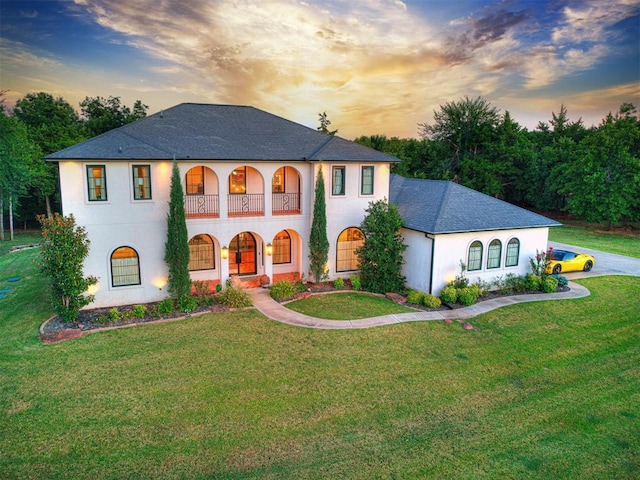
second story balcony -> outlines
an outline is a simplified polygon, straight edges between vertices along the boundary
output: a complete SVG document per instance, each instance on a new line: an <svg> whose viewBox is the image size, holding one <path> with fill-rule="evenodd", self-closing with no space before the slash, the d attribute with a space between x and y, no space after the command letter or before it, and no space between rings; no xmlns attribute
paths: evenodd
<svg viewBox="0 0 640 480"><path fill-rule="evenodd" d="M227 198L228 200L228 217L251 216L260 216L264 215L264 194L229 194Z"/></svg>
<svg viewBox="0 0 640 480"><path fill-rule="evenodd" d="M286 215L301 214L301 193L272 193L272 215Z"/></svg>
<svg viewBox="0 0 640 480"><path fill-rule="evenodd" d="M219 194L191 194L191 195L184 195L185 213L186 218L219 218Z"/></svg>

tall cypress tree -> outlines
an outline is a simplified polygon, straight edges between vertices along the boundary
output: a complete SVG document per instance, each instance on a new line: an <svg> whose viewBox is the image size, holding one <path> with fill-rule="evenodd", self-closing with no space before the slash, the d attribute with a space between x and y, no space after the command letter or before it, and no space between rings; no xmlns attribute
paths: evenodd
<svg viewBox="0 0 640 480"><path fill-rule="evenodd" d="M329 244L327 237L326 207L325 200L325 186L323 176L322 167L320 167L316 179L314 208L312 224L309 241L309 245L310 273L316 282L321 281L325 275L324 271L328 260Z"/></svg>
<svg viewBox="0 0 640 480"><path fill-rule="evenodd" d="M168 267L168 291L175 299L190 294L191 284L188 267L189 261L189 252L183 192L178 165L174 157L170 189L170 196L169 211L167 217L167 240L165 244L165 261Z"/></svg>

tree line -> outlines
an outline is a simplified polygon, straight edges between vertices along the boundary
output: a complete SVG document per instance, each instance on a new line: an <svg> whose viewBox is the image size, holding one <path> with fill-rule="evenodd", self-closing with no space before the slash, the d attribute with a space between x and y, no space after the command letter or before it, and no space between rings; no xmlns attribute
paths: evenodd
<svg viewBox="0 0 640 480"><path fill-rule="evenodd" d="M622 224L640 225L640 120L634 104L624 102L616 114L608 113L597 127L586 128L581 118L572 122L564 105L548 122L540 122L534 131L529 131L518 124L506 110L503 114L482 97L471 99L466 97L458 101L447 102L434 112L434 123L419 124L420 139L389 137L383 135L361 136L354 141L402 159L400 163L393 166L393 171L403 176L454 181L484 193L527 208L553 215L568 214L580 219L601 224L608 228Z"/></svg>
<svg viewBox="0 0 640 480"><path fill-rule="evenodd" d="M62 97L54 97L46 92L30 93L19 99L11 110L4 107L4 92L0 92L0 240L4 238L7 224L12 238L14 222L34 227L37 215L59 209L58 174L56 164L47 164L43 157L146 116L148 106L137 100L131 109L122 104L119 97L86 97L80 104L80 114Z"/></svg>

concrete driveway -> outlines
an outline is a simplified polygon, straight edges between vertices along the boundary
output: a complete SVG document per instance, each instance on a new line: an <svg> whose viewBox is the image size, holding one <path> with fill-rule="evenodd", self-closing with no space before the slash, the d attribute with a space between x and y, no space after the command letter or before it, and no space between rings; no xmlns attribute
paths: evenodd
<svg viewBox="0 0 640 480"><path fill-rule="evenodd" d="M581 247L553 242L549 242L548 246L558 249L589 254L595 256L595 264L593 268L590 272L570 272L566 273L562 272L569 280L588 277L608 275L621 275L640 276L640 259L590 249Z"/></svg>

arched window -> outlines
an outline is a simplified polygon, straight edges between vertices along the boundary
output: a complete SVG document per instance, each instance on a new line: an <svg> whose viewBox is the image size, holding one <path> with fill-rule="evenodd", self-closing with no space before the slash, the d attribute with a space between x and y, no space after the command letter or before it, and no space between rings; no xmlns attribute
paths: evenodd
<svg viewBox="0 0 640 480"><path fill-rule="evenodd" d="M283 230L274 237L273 246L273 264L280 264L291 263L291 239L290 234L285 230Z"/></svg>
<svg viewBox="0 0 640 480"><path fill-rule="evenodd" d="M342 231L338 238L337 247L336 271L340 272L345 271L358 270L358 259L355 253L356 249L364 244L364 235L362 231L355 227L351 227Z"/></svg>
<svg viewBox="0 0 640 480"><path fill-rule="evenodd" d="M517 238L513 238L509 240L507 245L505 266L508 267L513 266L517 266L519 261L519 249L520 243Z"/></svg>
<svg viewBox="0 0 640 480"><path fill-rule="evenodd" d="M215 268L214 243L211 237L205 234L200 234L191 238L188 243L189 247L190 257L188 269L191 271L212 269Z"/></svg>
<svg viewBox="0 0 640 480"><path fill-rule="evenodd" d="M487 264L487 269L494 269L500 267L501 259L501 244L500 240L495 239L490 242L488 249Z"/></svg>
<svg viewBox="0 0 640 480"><path fill-rule="evenodd" d="M139 260L137 251L130 247L125 246L117 248L112 254L110 260L111 268L112 286L116 287L119 286L140 285L140 275Z"/></svg>
<svg viewBox="0 0 640 480"><path fill-rule="evenodd" d="M469 250L467 268L468 271L480 270L482 263L482 254L483 246L480 241L475 241L470 245Z"/></svg>

